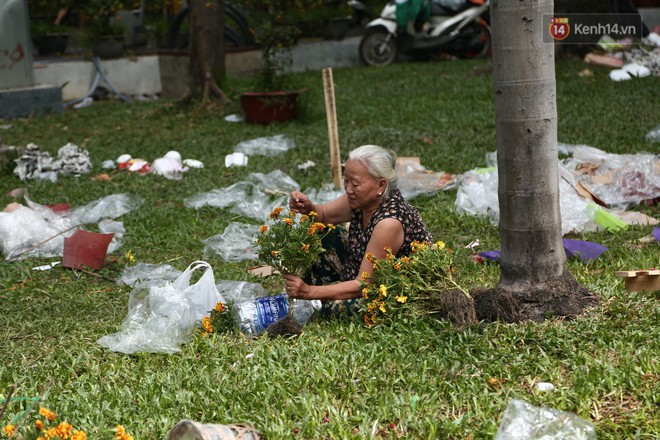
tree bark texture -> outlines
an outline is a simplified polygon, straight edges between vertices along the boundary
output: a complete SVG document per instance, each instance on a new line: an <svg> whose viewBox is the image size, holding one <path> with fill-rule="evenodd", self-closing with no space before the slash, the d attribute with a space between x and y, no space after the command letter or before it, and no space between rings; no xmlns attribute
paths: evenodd
<svg viewBox="0 0 660 440"><path fill-rule="evenodd" d="M224 35L224 0L190 0L191 11L190 20L190 69L192 82L190 91L193 96L201 96L203 102L210 102L214 97L219 99L223 102L230 101L217 84L216 78L224 76L225 70Z"/></svg>
<svg viewBox="0 0 660 440"><path fill-rule="evenodd" d="M543 41L544 33L548 31L543 24L543 14L553 14L553 0L493 0L491 4L493 75L496 121L499 205L500 209L501 277L497 287L475 295L475 306L479 319L499 319L512 322L529 320L540 321L552 316L574 317L586 307L597 303L597 298L577 282L567 269L565 252L563 247L559 195L559 172L558 165L556 91L554 61L554 46Z"/></svg>
<svg viewBox="0 0 660 440"><path fill-rule="evenodd" d="M502 245L501 267L502 271L501 284L532 284L551 277L561 277L567 272L562 242L558 171L556 93L553 44L543 43L543 13L553 14L553 0L494 0L492 4L493 69L496 119L500 217L500 230Z"/></svg>

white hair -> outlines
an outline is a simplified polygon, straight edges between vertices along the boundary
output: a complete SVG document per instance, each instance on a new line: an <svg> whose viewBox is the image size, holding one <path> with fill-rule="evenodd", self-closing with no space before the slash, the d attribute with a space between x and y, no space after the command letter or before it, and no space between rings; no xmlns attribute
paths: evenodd
<svg viewBox="0 0 660 440"><path fill-rule="evenodd" d="M375 145L363 145L351 151L347 160L359 161L365 166L371 176L377 179L385 179L386 183L386 187L384 193L385 198L389 197L391 190L397 188L397 180L395 170L395 163L397 155L394 151Z"/></svg>

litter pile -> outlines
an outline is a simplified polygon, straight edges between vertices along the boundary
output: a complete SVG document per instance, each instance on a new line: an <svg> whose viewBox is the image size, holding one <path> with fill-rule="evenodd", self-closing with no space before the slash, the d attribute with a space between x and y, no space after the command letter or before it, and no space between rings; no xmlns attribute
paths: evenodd
<svg viewBox="0 0 660 440"><path fill-rule="evenodd" d="M585 56L585 63L613 68L609 75L613 81L625 81L634 78L643 78L649 76L660 77L660 35L656 32L652 32L639 43L634 44L630 38L617 41L608 36L603 36L598 44L600 52L591 52Z"/></svg>
<svg viewBox="0 0 660 440"><path fill-rule="evenodd" d="M648 154L620 155L610 154L596 148L583 145L559 144L560 150L571 153L572 157L559 161L560 179L560 205L562 216L562 231L563 235L573 232L591 232L604 229L611 231L626 228L628 224L658 224L657 220L638 212L624 211L630 206L649 201L650 204L660 196L660 156ZM458 213L479 216L487 216L495 226L499 223L498 182L496 162L496 153L490 153L485 160L490 167L471 170L458 177L458 188L455 208Z"/></svg>
<svg viewBox="0 0 660 440"><path fill-rule="evenodd" d="M134 158L129 154L122 154L115 161L111 160L106 160L101 164L104 169L118 169L141 174L154 174L162 176L172 180L177 180L182 178L182 174L188 171L192 168L203 168L203 163L195 159L183 159L179 151L171 150L162 157L155 159L152 163L140 158Z"/></svg>
<svg viewBox="0 0 660 440"><path fill-rule="evenodd" d="M68 210L54 210L50 207L36 203L26 197L26 205L15 203L8 205L0 215L0 250L7 260L15 260L30 257L48 257L63 256L65 238L71 236L85 225L96 224L101 233L112 233L114 236L108 248L108 252L113 252L121 246L124 230L123 223L113 220L137 208L143 204L143 199L138 196L127 194L115 194L93 201L86 205Z"/></svg>
<svg viewBox="0 0 660 440"><path fill-rule="evenodd" d="M92 164L87 150L83 149L72 143L68 143L59 149L57 158L53 158L48 152L40 151L40 147L34 143L30 143L25 148L24 154L15 160L16 166L13 173L18 176L20 180L33 179L38 179L56 181L58 174L69 176L78 176L90 172L92 167Z"/></svg>

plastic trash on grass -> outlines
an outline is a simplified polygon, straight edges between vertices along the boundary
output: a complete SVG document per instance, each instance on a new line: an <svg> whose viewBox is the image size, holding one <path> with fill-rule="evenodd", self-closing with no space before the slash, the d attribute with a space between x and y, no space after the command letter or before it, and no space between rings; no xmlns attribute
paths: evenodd
<svg viewBox="0 0 660 440"><path fill-rule="evenodd" d="M495 440L593 440L597 439L595 428L591 422L571 413L548 408L542 408L536 407L524 401L513 399L508 406L495 436Z"/></svg>
<svg viewBox="0 0 660 440"><path fill-rule="evenodd" d="M259 226L235 222L231 222L225 229L222 234L216 235L203 241L205 245L204 253L207 258L211 255L217 255L225 261L232 262L251 260L257 258L257 252L255 243L259 232Z"/></svg>
<svg viewBox="0 0 660 440"><path fill-rule="evenodd" d="M129 354L140 352L152 352L172 353L178 351L180 345L188 341L204 316L219 302L226 302L216 287L212 268L207 262L195 261L173 282L166 282L162 285L153 285L147 286L140 284L132 290L129 300L127 316L124 320L120 331L100 338L96 341L101 345L113 351ZM192 274L197 271L204 271L196 282L192 283Z"/></svg>
<svg viewBox="0 0 660 440"><path fill-rule="evenodd" d="M239 152L249 156L256 155L275 156L283 153L295 147L294 139L282 134L281 134L270 137L263 137L241 142L234 147L234 152Z"/></svg>
<svg viewBox="0 0 660 440"><path fill-rule="evenodd" d="M174 281L181 275L181 271L167 264L159 264L137 263L136 265L126 267L120 276L117 280L117 285L127 285L132 287L143 286L141 287L156 286L161 286Z"/></svg>

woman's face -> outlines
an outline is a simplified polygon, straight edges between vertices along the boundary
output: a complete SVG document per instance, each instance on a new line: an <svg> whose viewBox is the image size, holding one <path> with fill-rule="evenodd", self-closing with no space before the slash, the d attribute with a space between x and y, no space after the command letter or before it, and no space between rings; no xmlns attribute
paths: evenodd
<svg viewBox="0 0 660 440"><path fill-rule="evenodd" d="M382 193L385 189L386 184L385 179L377 179L370 175L365 165L358 161L350 160L346 162L343 176L344 188L349 200L350 207L353 209L365 209L371 206L379 205L380 200L379 193Z"/></svg>

